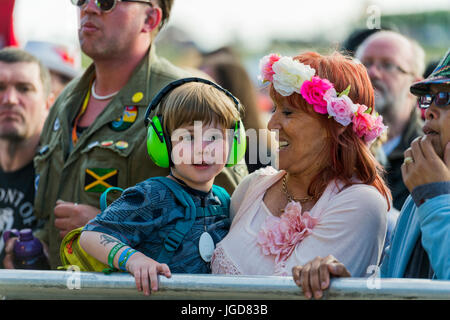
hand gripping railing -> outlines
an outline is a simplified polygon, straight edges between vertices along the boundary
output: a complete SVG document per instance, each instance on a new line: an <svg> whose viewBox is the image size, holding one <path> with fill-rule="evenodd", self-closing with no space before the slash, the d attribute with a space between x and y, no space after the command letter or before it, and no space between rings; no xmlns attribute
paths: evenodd
<svg viewBox="0 0 450 320"><path fill-rule="evenodd" d="M175 274L169 279L159 276L159 290L148 297L137 291L134 279L130 274L120 273L107 274L71 271L46 271L0 270L0 295L5 299L156 299L231 300L235 299L268 300L277 300L304 299L301 289L294 283L291 277L261 276L235 276ZM450 281L425 280L419 279L340 278L332 280L330 288L324 292L324 299L450 299Z"/></svg>

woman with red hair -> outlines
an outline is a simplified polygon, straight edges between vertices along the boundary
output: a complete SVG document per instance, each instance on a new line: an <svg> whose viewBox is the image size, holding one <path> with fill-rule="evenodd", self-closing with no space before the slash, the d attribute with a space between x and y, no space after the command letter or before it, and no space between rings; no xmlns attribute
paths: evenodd
<svg viewBox="0 0 450 320"><path fill-rule="evenodd" d="M309 52L293 58L272 54L261 59L261 80L270 83L271 96L275 106L268 126L270 130L277 132L279 143L278 169L270 167L258 170L244 179L232 195L230 213L232 223L229 234L217 245L212 261L213 273L256 275L291 275L292 266L306 263L315 257L332 255L344 263L354 276L364 276L369 265L377 265L381 256L387 225L387 212L390 206L390 192L382 178L382 169L369 150L369 146L385 129L381 118L374 110L374 94L370 80L363 65L336 52L328 56Z"/></svg>

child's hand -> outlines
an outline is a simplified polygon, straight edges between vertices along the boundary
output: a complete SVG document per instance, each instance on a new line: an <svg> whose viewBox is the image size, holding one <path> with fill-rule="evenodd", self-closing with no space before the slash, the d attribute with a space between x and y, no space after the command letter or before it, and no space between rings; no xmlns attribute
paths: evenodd
<svg viewBox="0 0 450 320"><path fill-rule="evenodd" d="M150 258L139 252L137 252L131 256L127 262L126 265L127 270L135 277L136 286L139 291L143 291L145 295L150 295L151 291L158 291L158 280L157 275L161 274L169 278L171 277L171 273L169 268L166 264L162 264ZM149 282L150 281L151 288L150 290Z"/></svg>

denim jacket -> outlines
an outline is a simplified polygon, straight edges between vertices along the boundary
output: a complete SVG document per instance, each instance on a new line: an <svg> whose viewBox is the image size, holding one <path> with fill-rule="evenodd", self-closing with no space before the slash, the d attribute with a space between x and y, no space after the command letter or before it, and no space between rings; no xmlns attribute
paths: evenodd
<svg viewBox="0 0 450 320"><path fill-rule="evenodd" d="M393 236L391 245L386 252L386 257L383 262L381 268L381 276L385 278L403 278L406 271L417 242L420 237L423 248L426 252L430 266L434 272L434 278L441 280L450 280L450 193L443 193L426 200L420 206L416 205L411 195L406 201L401 211L395 231ZM450 182L445 182L441 185L449 186Z"/></svg>

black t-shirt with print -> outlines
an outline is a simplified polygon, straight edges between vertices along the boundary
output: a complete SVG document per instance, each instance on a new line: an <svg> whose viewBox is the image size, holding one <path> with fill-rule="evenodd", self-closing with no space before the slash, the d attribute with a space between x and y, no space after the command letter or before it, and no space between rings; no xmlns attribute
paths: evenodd
<svg viewBox="0 0 450 320"><path fill-rule="evenodd" d="M28 165L14 172L3 172L0 168L0 268L3 268L4 248L5 245L2 233L6 230L15 229L20 230L26 228L30 228L34 230L38 227L38 223L34 213L33 204L35 192L35 188L34 184L35 176L32 160Z"/></svg>

